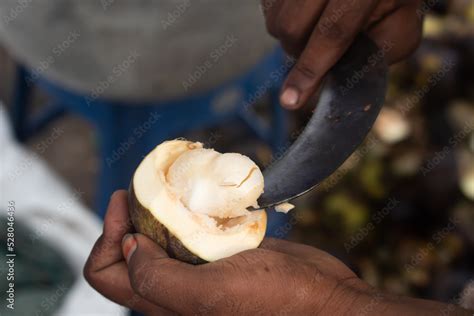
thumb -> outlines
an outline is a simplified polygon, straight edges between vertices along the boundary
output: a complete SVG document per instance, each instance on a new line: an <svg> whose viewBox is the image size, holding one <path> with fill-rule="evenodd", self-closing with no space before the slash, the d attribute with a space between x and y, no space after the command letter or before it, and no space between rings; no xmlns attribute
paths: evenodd
<svg viewBox="0 0 474 316"><path fill-rule="evenodd" d="M165 251L149 238L141 234L126 234L122 240L122 252L123 256L128 264L129 264L132 257L135 253L138 247L140 243L140 256L153 257L154 259L165 258L169 258Z"/></svg>
<svg viewBox="0 0 474 316"><path fill-rule="evenodd" d="M173 311L182 311L188 305L193 304L193 299L200 298L196 290L201 289L203 283L206 279L204 273L201 273L196 267L171 258L167 254L159 245L147 237L141 234L129 234L124 237L122 245L123 254L127 261L130 283L134 291L142 297L155 304L164 307Z"/></svg>

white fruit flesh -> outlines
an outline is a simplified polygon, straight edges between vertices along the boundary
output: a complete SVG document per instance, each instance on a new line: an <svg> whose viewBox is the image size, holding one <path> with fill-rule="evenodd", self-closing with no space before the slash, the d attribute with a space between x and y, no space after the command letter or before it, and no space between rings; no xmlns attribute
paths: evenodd
<svg viewBox="0 0 474 316"><path fill-rule="evenodd" d="M210 149L203 149L202 144L181 140L163 142L147 156L136 170L133 180L134 191L138 201L177 238L181 241L186 248L204 260L212 261L229 256L241 251L258 247L265 234L266 226L266 215L264 211L247 212L247 206L256 206L256 200L263 191L263 177L259 168L248 158L239 154L222 154Z"/></svg>
<svg viewBox="0 0 474 316"><path fill-rule="evenodd" d="M228 153L222 154L210 149L200 148L186 152L179 156L169 169L167 179L173 191L190 211L220 218L236 217L248 214L247 207L257 205L256 201L263 191L263 176L257 165L247 157L236 153Z"/></svg>

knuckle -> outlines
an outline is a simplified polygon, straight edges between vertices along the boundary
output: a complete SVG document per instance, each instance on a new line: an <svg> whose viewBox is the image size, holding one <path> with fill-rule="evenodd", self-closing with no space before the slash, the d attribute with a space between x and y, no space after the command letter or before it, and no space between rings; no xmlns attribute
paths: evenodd
<svg viewBox="0 0 474 316"><path fill-rule="evenodd" d="M84 278L91 286L95 288L101 281L100 277L100 273L98 273L94 263L94 256L90 255L85 264L83 268L83 274Z"/></svg>
<svg viewBox="0 0 474 316"><path fill-rule="evenodd" d="M223 267L219 272L225 275L226 274L228 273L233 275L237 273L237 274L241 273L242 270L240 264L240 260L241 256L242 255L239 254L235 255L236 256L232 258L232 260L223 261Z"/></svg>
<svg viewBox="0 0 474 316"><path fill-rule="evenodd" d="M316 70L307 62L303 60L296 64L294 70L295 70L302 75L311 81L316 81L319 79L319 75L318 75Z"/></svg>
<svg viewBox="0 0 474 316"><path fill-rule="evenodd" d="M130 283L133 289L139 294L145 294L150 287L150 283L154 278L154 271L150 268L149 264L141 263L131 270L130 277Z"/></svg>
<svg viewBox="0 0 474 316"><path fill-rule="evenodd" d="M329 19L324 18L317 26L317 32L320 37L330 40L337 43L344 44L351 40L353 36L352 32L346 27L342 23L338 22L339 21L334 22Z"/></svg>
<svg viewBox="0 0 474 316"><path fill-rule="evenodd" d="M95 284L95 280L93 271L92 270L90 265L90 261L88 259L88 261L84 267L83 270L83 275L86 281L91 285Z"/></svg>
<svg viewBox="0 0 474 316"><path fill-rule="evenodd" d="M312 266L306 266L305 273L308 277L307 282L308 280L308 285L312 288L316 288L320 287L322 282L324 281L324 276L318 268L311 265Z"/></svg>
<svg viewBox="0 0 474 316"><path fill-rule="evenodd" d="M413 29L412 32L406 32L407 36L405 38L404 42L399 45L394 49L394 53L389 55L390 63L394 63L404 59L412 54L419 46L422 39L422 34L421 30L417 29Z"/></svg>
<svg viewBox="0 0 474 316"><path fill-rule="evenodd" d="M295 23L284 23L286 24L281 24L280 30L279 31L280 39L286 41L290 43L296 43L300 40L301 36L301 32L297 24Z"/></svg>
<svg viewBox="0 0 474 316"><path fill-rule="evenodd" d="M109 283L109 281L105 275L101 273L96 271L87 263L84 268L83 270L83 274L84 278L91 287L99 291L105 285Z"/></svg>

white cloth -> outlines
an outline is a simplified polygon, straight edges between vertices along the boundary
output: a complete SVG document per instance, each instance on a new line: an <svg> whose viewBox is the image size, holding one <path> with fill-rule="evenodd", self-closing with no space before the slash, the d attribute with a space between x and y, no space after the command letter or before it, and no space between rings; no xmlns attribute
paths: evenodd
<svg viewBox="0 0 474 316"><path fill-rule="evenodd" d="M74 191L68 188L66 184L54 174L42 160L13 141L5 109L0 102L0 161L1 165L0 174L0 204L6 208L8 201L15 201L15 220L28 226L32 232L32 238L42 239L57 249L69 263L76 276L76 281L68 291L60 308L55 314L60 316L109 315L118 316L127 314L126 309L110 301L103 297L87 284L82 274L83 266L94 243L102 231L101 221L89 210L84 207L78 200L82 193L78 190Z"/></svg>
<svg viewBox="0 0 474 316"><path fill-rule="evenodd" d="M267 33L262 12L257 1L209 0L198 1L190 0L23 0L0 0L0 38L15 58L26 64L41 75L87 95L134 101L163 100L206 91L248 70L275 47L275 42Z"/></svg>

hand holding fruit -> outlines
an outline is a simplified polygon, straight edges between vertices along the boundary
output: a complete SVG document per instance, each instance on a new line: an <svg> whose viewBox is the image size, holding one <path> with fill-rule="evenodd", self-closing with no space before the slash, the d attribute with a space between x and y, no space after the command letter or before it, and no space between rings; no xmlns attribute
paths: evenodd
<svg viewBox="0 0 474 316"><path fill-rule="evenodd" d="M394 315L431 315L439 313L446 305L434 302L385 295L375 290L359 278L341 262L327 253L311 247L274 239L265 239L259 249L248 250L230 257L201 265L192 265L168 257L165 251L151 240L140 234L134 234L127 207L127 191L118 191L112 197L105 220L103 234L96 243L84 269L85 277L92 286L104 296L120 304L149 315L184 314L285 314L325 314L334 315L363 313ZM459 314L471 315L468 311L453 307Z"/></svg>

